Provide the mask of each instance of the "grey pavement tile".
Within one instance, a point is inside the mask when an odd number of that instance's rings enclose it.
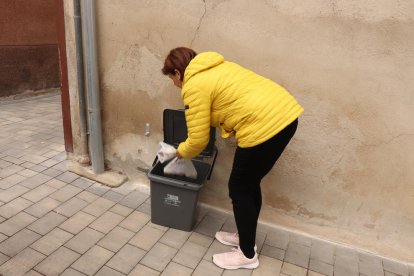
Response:
[[[73,234],[77,234],[85,228],[93,221],[97,218],[93,216],[84,212],[80,211],[75,214],[67,220],[58,227],[64,230]]]
[[[211,262],[205,261],[207,260],[202,260],[199,264],[194,271],[192,275],[195,276],[221,276],[223,272],[223,269],[220,268],[215,265]],[[274,275],[279,275],[277,274],[271,274]]]
[[[2,253],[0,253],[0,266],[6,262],[11,258],[7,256]]]
[[[50,195],[50,197],[59,201],[64,202],[73,197],[82,191],[80,188],[74,186],[68,185],[64,186],[64,187]]]
[[[13,258],[9,260],[0,266],[0,274],[7,276],[8,275],[22,275],[29,271],[36,265],[43,260],[46,256],[30,248],[26,248]]]
[[[18,172],[25,169],[25,168],[18,165],[13,164],[7,167],[0,170],[0,178],[5,178]]]
[[[24,276],[44,276],[38,272],[34,270],[30,270],[30,271],[24,274]]]
[[[391,272],[385,271],[384,272],[384,276],[402,276]]]
[[[39,219],[35,222],[28,226],[27,228],[33,231],[42,235],[46,234],[66,220],[66,219],[67,218],[52,211],[47,214]]]
[[[57,151],[60,152],[56,155],[52,157],[52,159],[60,161],[62,161],[66,160],[67,156],[66,152],[64,150],[62,151]]]
[[[307,269],[304,268],[296,265],[284,262],[281,269],[281,273],[288,275],[302,276],[306,276],[307,274]]]
[[[150,217],[146,214],[136,211],[132,213],[121,222],[120,225],[121,226],[132,231],[137,232],[146,224],[150,221]]]
[[[7,157],[2,157],[1,159],[8,162],[18,165],[20,165],[26,162],[25,160],[20,159],[13,156],[5,156]]]
[[[130,182],[126,182],[121,185],[121,186],[113,188],[111,189],[114,191],[121,194],[126,195],[130,194],[132,191],[136,190],[136,185],[135,185]]]
[[[189,241],[207,248],[213,243],[214,239],[214,238],[208,236],[195,232],[191,232],[191,234],[187,241]]]
[[[220,231],[225,221],[225,218],[218,217],[209,215],[206,215],[202,221],[199,224],[194,231],[195,232],[206,235],[211,237],[215,237],[216,232]]]
[[[86,189],[92,185],[93,185],[94,182],[85,178],[81,177],[78,178],[72,182],[71,181],[71,185],[73,185],[77,187],[82,189]]]
[[[273,229],[267,233],[265,242],[264,243],[271,246],[279,248],[285,250],[287,249],[289,241],[289,233],[283,230],[277,229]]]
[[[26,177],[30,177],[34,176],[38,174],[38,172],[28,169],[24,169],[26,170],[23,170],[17,173],[20,175]]]
[[[325,241],[318,240],[314,240],[312,241],[311,252],[311,259],[317,260],[325,263],[333,265],[334,263],[335,246]]]
[[[360,274],[363,274],[367,276],[381,275],[385,272],[383,272],[382,259],[381,259],[377,256],[371,255],[373,254],[360,253],[359,256],[359,270]]]
[[[54,168],[51,168],[44,170],[42,173],[49,176],[54,177],[56,177],[60,175],[61,173],[62,175],[62,172],[58,170],[52,169]]]
[[[308,271],[308,272],[307,276],[326,276],[320,273],[309,270]]]
[[[359,276],[359,260],[358,255],[354,250],[346,248],[340,247],[336,247],[335,259],[334,268],[334,275],[337,276]]]
[[[225,221],[220,231],[228,232],[233,233],[237,232],[237,227],[235,221],[234,216],[228,216]]]
[[[99,244],[98,245],[107,249],[114,252],[118,251],[121,248],[133,237],[135,233],[121,227],[116,227],[97,243]]]
[[[14,174],[12,175],[0,180],[0,189],[7,189],[21,182],[26,179],[26,177],[16,174]]]
[[[34,232],[27,229],[23,229],[8,239],[0,243],[0,252],[10,257],[12,257],[16,255],[25,248],[41,237],[40,235]]]
[[[102,198],[98,198],[98,199],[94,201],[83,209],[83,211],[89,214],[93,215],[97,217],[100,216],[113,206],[116,204],[114,202],[107,199]]]
[[[105,235],[101,233],[88,227],[84,229],[65,244],[65,246],[81,254],[85,253],[85,252],[93,246]]]
[[[64,271],[67,268],[76,260],[80,257],[80,254],[73,251],[64,247],[61,247],[55,251],[35,267],[35,270],[45,275],[58,275]]]
[[[145,202],[139,206],[136,210],[146,214],[149,215],[151,215],[151,205]]]
[[[158,241],[162,236],[165,232],[161,230],[152,227],[148,225],[146,225],[128,242],[131,244],[137,247],[141,248],[145,250],[150,250]]]
[[[96,276],[121,276],[125,275],[107,266],[103,266],[95,275]]]
[[[2,159],[3,157],[0,159],[0,169],[3,169],[12,165],[12,163]]]
[[[56,189],[60,189],[66,186],[68,184],[64,182],[53,178],[54,179],[48,180],[50,181],[45,182],[45,184]]]
[[[49,255],[73,237],[73,235],[69,233],[58,228],[55,228],[50,232],[46,235],[42,237],[31,245],[30,247],[41,253],[45,255]]]
[[[322,262],[322,261],[311,259],[309,265],[309,270],[320,273],[324,275],[331,276],[333,276],[333,265]]]
[[[25,212],[39,218],[43,216],[52,210],[56,207],[62,203],[54,199],[47,197],[38,202],[39,203],[34,204],[25,210]]]
[[[0,198],[2,201],[3,202],[8,202],[22,195],[28,191],[29,191],[29,189],[18,184],[15,185],[7,189],[0,192]]]
[[[5,218],[9,218],[15,215],[28,207],[34,203],[22,198],[17,198],[1,206],[0,207],[0,216],[4,217]]]
[[[128,244],[127,244],[121,249],[108,261],[107,266],[112,268],[125,274],[128,274],[143,257],[147,252],[143,250]]]
[[[92,275],[96,273],[114,254],[114,253],[110,251],[98,246],[94,246],[79,258],[71,267],[79,271],[88,275]]]
[[[162,237],[159,241],[169,246],[173,247],[177,249],[180,249],[188,239],[191,234],[192,233],[171,228],[167,230],[167,231]]]
[[[128,276],[159,276],[160,274],[161,273],[155,270],[140,264],[136,264],[138,265],[130,272]]]
[[[172,262],[170,262],[162,273],[161,275],[166,276],[171,276],[175,275],[180,276],[188,276],[192,275],[193,270],[189,268],[179,264]]]
[[[222,244],[216,240],[214,240],[210,247],[208,249],[206,253],[203,258],[204,260],[211,261],[213,255],[219,253],[230,252],[232,247],[231,246],[227,246],[223,244]]]
[[[307,268],[309,264],[310,254],[310,247],[309,247],[305,245],[294,242],[289,242],[286,252],[284,261],[293,264],[306,268]]]
[[[33,189],[29,192],[25,193],[22,197],[35,203],[46,197],[56,191],[56,189],[52,187],[46,185],[42,185]]]
[[[74,173],[67,171],[63,173],[57,177],[55,178],[57,179],[64,182],[69,183],[70,183],[80,177],[80,176]]]
[[[59,170],[63,172],[67,171],[67,161],[65,160],[66,161],[62,161],[51,168],[58,170]]]
[[[48,159],[45,161],[40,163],[39,165],[41,165],[45,167],[49,168],[59,163],[59,161],[52,159]]]
[[[387,259],[383,259],[382,261],[383,265],[383,269],[389,272],[404,276],[408,276],[409,274],[409,270],[407,265],[393,260]]]
[[[43,166],[39,165],[37,165],[37,164],[29,169],[36,171],[40,173],[46,170],[47,168]]]
[[[59,152],[54,150],[49,150],[49,151],[41,155],[48,158],[51,158],[57,155],[58,153],[59,155]],[[55,158],[54,160],[56,160]]]
[[[1,233],[0,233],[0,242],[1,242],[7,239],[9,237],[5,235]]]
[[[30,168],[36,165],[37,164],[34,164],[30,162],[24,162],[24,163],[20,165],[25,168]]]
[[[47,158],[40,155],[30,154],[26,154],[20,157],[22,160],[36,164],[38,164],[43,162],[48,159]]]
[[[54,209],[56,213],[61,214],[67,217],[71,217],[83,208],[89,204],[89,203],[79,198],[75,197],[73,197],[56,208]]]
[[[292,242],[299,244],[306,245],[304,246],[310,247],[312,244],[312,238],[311,238],[300,233],[290,233],[289,236],[289,241]]]
[[[124,218],[123,216],[107,211],[101,216],[88,226],[91,228],[106,234],[107,233],[109,232],[123,220]]]
[[[100,197],[90,192],[86,191],[82,191],[82,192],[75,196],[82,199],[90,203],[94,201]]]
[[[119,204],[117,204],[111,208],[110,211],[123,216],[126,217],[132,213],[133,211],[134,210],[130,208]]]
[[[279,275],[280,273],[283,262],[279,260],[265,256],[261,255],[259,255],[259,260],[260,264],[259,267],[252,271],[252,276],[264,276]]]
[[[8,236],[11,236],[18,232],[28,225],[30,224],[38,218],[36,218],[24,212],[21,212],[16,215],[5,221],[0,224],[0,232]]]
[[[148,267],[158,271],[162,272],[177,252],[177,249],[168,246],[161,243],[157,243],[152,248],[144,257],[140,262],[142,264]]]
[[[260,252],[260,254],[268,257],[274,258],[278,260],[283,261],[286,253],[285,250],[265,244],[264,245]]]
[[[86,191],[90,192],[98,196],[101,196],[110,190],[111,190],[111,188],[102,184],[98,183],[95,182],[86,189]]]
[[[35,188],[48,181],[52,178],[51,177],[40,173],[36,175],[28,178],[25,180],[19,183],[19,184],[28,188],[31,189]]]
[[[101,197],[108,199],[117,203],[117,202],[121,201],[124,196],[125,195],[120,194],[110,190]]]
[[[87,274],[84,274],[72,268],[69,268],[64,271],[64,272],[59,275],[62,276],[83,276]]]
[[[132,192],[125,196],[119,203],[119,204],[135,209],[143,203],[144,203],[148,196],[147,194],[137,191],[132,191]]]
[[[173,259],[173,261],[179,264],[186,266],[190,268],[195,269],[202,259],[204,255],[207,251],[207,248],[197,244],[190,242],[187,241],[184,245],[178,252]]]

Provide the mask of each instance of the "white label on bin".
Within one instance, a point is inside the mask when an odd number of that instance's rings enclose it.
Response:
[[[181,203],[181,201],[180,201],[178,196],[177,195],[167,194],[165,198],[164,199],[164,203],[168,205],[179,207]]]

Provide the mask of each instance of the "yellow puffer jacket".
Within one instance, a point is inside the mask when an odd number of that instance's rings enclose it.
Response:
[[[222,55],[214,52],[205,52],[197,55],[190,63],[185,71],[181,94],[186,108],[185,113],[188,130],[188,139],[179,145],[178,152],[185,158],[192,158],[198,155],[208,144],[209,138],[210,126],[222,128],[222,138],[228,138],[234,134],[239,147],[245,148],[254,146],[264,142],[278,133],[297,118],[304,110],[286,90],[274,82],[242,67],[234,63],[225,61]]]

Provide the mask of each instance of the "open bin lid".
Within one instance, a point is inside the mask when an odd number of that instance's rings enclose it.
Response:
[[[185,141],[187,138],[188,131],[185,118],[185,114],[184,110],[165,109],[163,113],[163,124],[164,142],[172,145],[177,148],[180,143]],[[211,127],[210,132],[210,137],[209,142],[205,149],[200,153],[199,157],[209,157],[213,156],[214,152],[215,142],[215,135],[216,131],[214,127]]]

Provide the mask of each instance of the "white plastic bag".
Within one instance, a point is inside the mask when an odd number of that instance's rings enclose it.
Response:
[[[160,162],[163,163],[175,157],[176,156],[176,152],[177,150],[172,146],[166,143],[162,142],[160,142],[159,145],[159,149],[157,153],[157,156]]]
[[[165,174],[174,175],[183,175],[189,178],[196,179],[197,177],[197,172],[191,160],[192,159],[187,159],[175,157],[166,167],[165,165],[164,172]]]

